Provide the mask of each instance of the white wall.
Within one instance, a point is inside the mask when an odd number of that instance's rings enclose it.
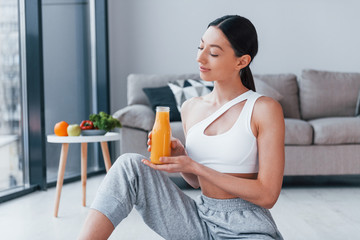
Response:
[[[294,73],[300,76],[302,68],[310,68],[323,70],[360,72],[360,33],[359,29],[360,17],[360,2],[355,0],[300,0],[296,1],[286,0],[255,0],[251,1],[231,0],[109,0],[109,9],[110,74],[111,82],[111,111],[113,112],[126,105],[126,78],[129,73],[190,73],[197,72],[198,66],[195,60],[199,41],[208,23],[218,17],[228,14],[237,14],[247,17],[253,22],[257,29],[259,37],[259,52],[252,65],[252,73]]]

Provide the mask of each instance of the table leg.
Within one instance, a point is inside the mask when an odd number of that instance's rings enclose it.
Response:
[[[110,169],[111,165],[110,155],[109,153],[108,146],[107,142],[101,142],[101,146],[104,160],[106,171],[108,171]]]
[[[61,150],[60,159],[59,165],[57,182],[56,189],[56,198],[55,203],[54,216],[57,217],[58,215],[58,213],[60,198],[63,182],[66,164],[68,151],[69,145],[68,143],[63,143],[62,146]]]
[[[86,206],[86,190],[87,172],[87,143],[85,142],[86,143],[81,143],[81,172],[82,190],[82,205],[85,206]]]

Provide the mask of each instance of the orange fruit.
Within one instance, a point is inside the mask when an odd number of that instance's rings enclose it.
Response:
[[[55,135],[60,136],[68,136],[67,129],[67,128],[69,125],[67,122],[63,121],[56,123],[54,127],[54,131]]]

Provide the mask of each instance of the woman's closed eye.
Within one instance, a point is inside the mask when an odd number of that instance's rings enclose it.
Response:
[[[218,54],[214,54],[210,52],[209,51],[210,56],[214,57],[218,57]],[[199,46],[198,48],[201,52],[204,48]]]

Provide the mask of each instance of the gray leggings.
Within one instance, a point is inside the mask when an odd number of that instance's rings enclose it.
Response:
[[[124,154],[118,158],[107,174],[99,188],[95,199],[91,207],[103,213],[112,223],[116,227],[131,211],[134,206],[140,214],[147,225],[165,239],[193,239],[197,240],[216,239],[283,239],[280,234],[268,210],[239,198],[222,200],[210,198],[202,195],[196,200],[194,200],[181,191],[164,172],[154,170],[141,162],[144,157],[137,154]]]

